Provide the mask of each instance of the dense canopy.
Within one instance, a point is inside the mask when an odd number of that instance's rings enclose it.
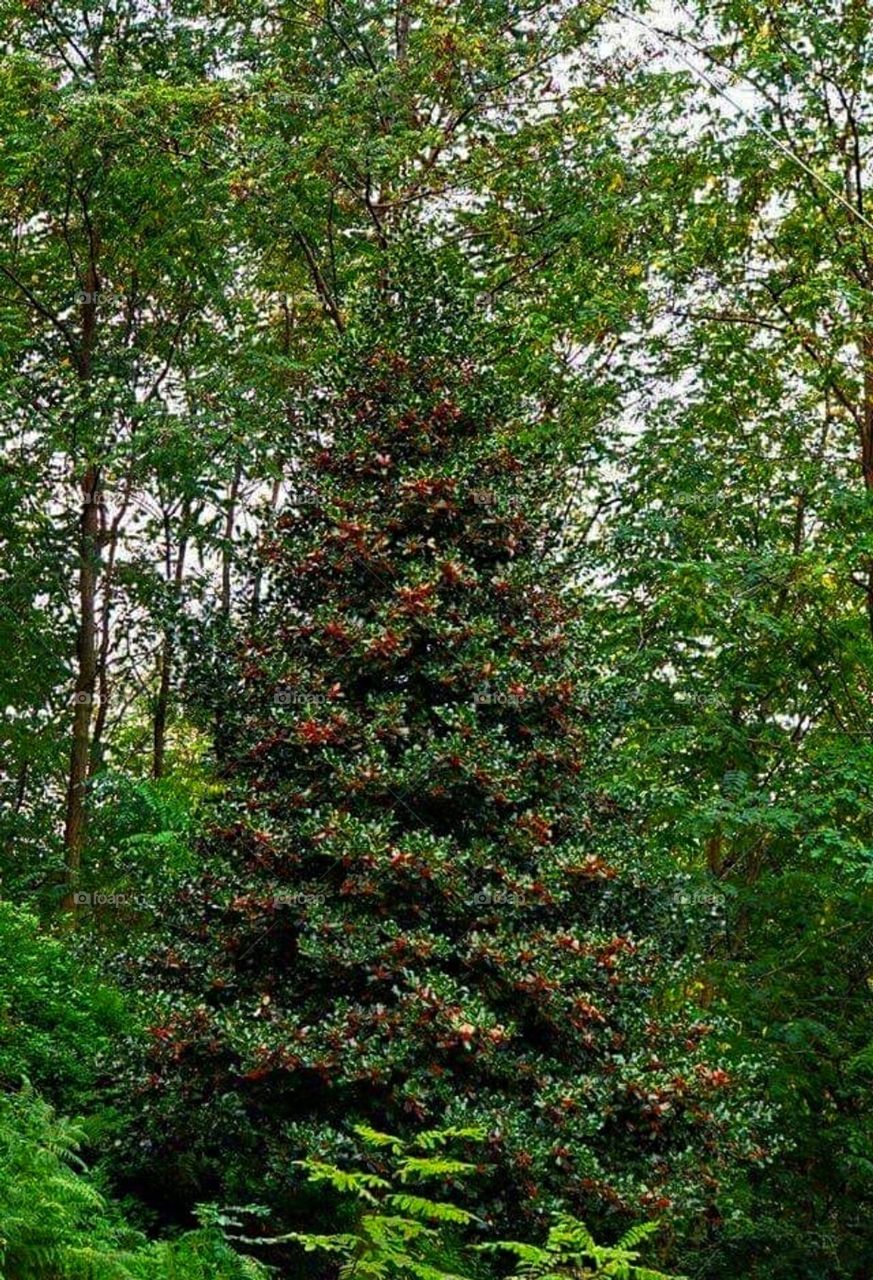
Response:
[[[160,0],[0,0],[0,833],[0,1278],[367,1279],[866,1280],[873,1270],[873,1070],[871,858],[873,831],[873,15],[864,4],[527,0]]]

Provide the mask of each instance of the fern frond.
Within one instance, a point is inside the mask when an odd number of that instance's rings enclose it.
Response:
[[[470,1127],[448,1127],[443,1129],[427,1130],[416,1135],[415,1141],[411,1144],[413,1148],[428,1151],[434,1150],[446,1145],[451,1140],[465,1140],[479,1142],[483,1142],[487,1136],[486,1131],[479,1127]]]
[[[435,1234],[432,1228],[417,1220],[397,1215],[379,1214],[377,1215],[365,1215],[360,1224],[361,1235],[376,1244],[385,1244],[401,1240],[405,1243],[411,1240]]]
[[[469,1280],[469,1277],[462,1276],[452,1272],[446,1271],[427,1263],[412,1260],[409,1270],[418,1280]]]
[[[396,1193],[386,1197],[386,1203],[393,1205],[403,1212],[429,1220],[465,1224],[476,1221],[475,1215],[468,1211],[446,1202],[437,1202],[407,1193]]]
[[[488,1252],[494,1252],[503,1251],[514,1255],[522,1262],[530,1266],[546,1265],[551,1259],[551,1254],[548,1249],[528,1243],[511,1241],[486,1242],[475,1247],[477,1251]]]
[[[295,1161],[294,1163],[306,1169],[310,1181],[317,1183],[328,1183],[341,1193],[351,1194],[372,1204],[377,1203],[377,1198],[372,1194],[372,1190],[382,1190],[391,1186],[385,1179],[366,1171],[346,1171],[329,1164],[313,1160]]]
[[[646,1222],[632,1226],[618,1241],[618,1248],[631,1250],[658,1232],[659,1228],[656,1222]]]
[[[312,1252],[320,1250],[336,1253],[345,1253],[357,1247],[359,1243],[358,1237],[352,1234],[316,1235],[307,1233],[291,1232],[278,1237],[267,1239],[254,1239],[247,1242],[260,1245],[293,1242],[300,1243],[306,1252]]]
[[[403,1183],[409,1180],[424,1181],[430,1179],[442,1179],[471,1173],[475,1171],[475,1165],[462,1161],[443,1158],[431,1158],[407,1156],[398,1164],[397,1175]]]
[[[583,1222],[567,1214],[557,1214],[549,1232],[546,1248],[551,1251],[559,1250],[563,1246],[568,1246],[575,1251],[595,1253],[597,1246],[590,1232]]]
[[[378,1131],[365,1124],[354,1125],[354,1131],[367,1145],[375,1147],[390,1147],[397,1153],[403,1150],[404,1144],[402,1140],[393,1135]]]
[[[669,1276],[662,1272],[638,1265],[634,1265],[632,1273],[633,1280],[687,1280],[682,1276]]]

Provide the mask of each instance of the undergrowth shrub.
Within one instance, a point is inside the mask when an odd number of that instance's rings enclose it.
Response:
[[[92,1181],[76,1153],[85,1135],[77,1122],[61,1118],[29,1088],[18,1094],[0,1094],[0,1280],[257,1280],[266,1273],[251,1259],[238,1256],[214,1229],[205,1229],[168,1242],[150,1242],[126,1225],[117,1208],[108,1202]]]
[[[124,1033],[130,1021],[120,994],[83,966],[68,943],[43,933],[35,916],[11,903],[0,901],[0,1087],[17,1088],[25,1077],[52,1102],[66,1109],[89,1109],[98,1078],[118,1037]]]
[[[454,1139],[480,1143],[486,1135],[472,1128],[421,1132],[412,1143],[361,1125],[357,1134],[372,1156],[366,1167],[349,1170],[312,1158],[301,1162],[311,1183],[331,1194],[350,1217],[349,1229],[329,1234],[300,1232],[254,1241],[264,1247],[296,1243],[309,1253],[328,1254],[334,1259],[342,1280],[458,1280],[495,1274],[491,1263],[504,1253],[515,1258],[514,1280],[671,1280],[664,1274],[640,1263],[640,1247],[660,1229],[655,1221],[634,1226],[613,1246],[598,1244],[583,1222],[567,1214],[556,1214],[542,1244],[513,1241],[476,1243],[476,1232],[487,1225],[453,1200],[453,1187],[477,1172],[476,1164],[454,1158],[445,1150]]]

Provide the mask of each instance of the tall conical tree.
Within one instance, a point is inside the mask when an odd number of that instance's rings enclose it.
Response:
[[[373,321],[344,336],[338,358],[304,412],[305,457],[289,472],[290,499],[263,551],[271,583],[258,626],[241,647],[233,685],[222,689],[237,814],[210,839],[211,865],[226,868],[183,894],[184,927],[173,947],[154,962],[169,1012],[157,1028],[146,1108],[167,1115],[168,1149],[219,1151],[237,1143],[236,1169],[258,1162],[266,1189],[302,1148],[322,1146],[356,1119],[386,1127],[473,1122],[486,1126],[500,1179],[489,1191],[487,1212],[495,1215],[565,1199],[589,1213],[618,1208],[634,1213],[711,1201],[719,1163],[733,1158],[724,1131],[729,1075],[707,1059],[708,1026],[667,1013],[653,998],[663,977],[655,948],[633,926],[651,912],[649,899],[602,856],[604,824],[621,821],[605,797],[587,794],[581,622],[566,573],[550,554],[546,510],[561,488],[543,453],[521,459],[517,441],[536,438],[510,382],[489,359],[487,327],[433,302],[417,313],[399,297]]]

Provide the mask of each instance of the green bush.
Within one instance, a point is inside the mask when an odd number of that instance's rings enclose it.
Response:
[[[17,1088],[25,1077],[54,1103],[67,1109],[80,1108],[87,1105],[99,1074],[101,1061],[128,1024],[121,996],[84,969],[70,946],[41,932],[37,918],[8,902],[0,902],[0,1086]]]
[[[486,1225],[469,1211],[446,1199],[451,1187],[477,1170],[474,1164],[452,1158],[444,1150],[453,1139],[478,1142],[486,1135],[473,1129],[420,1132],[414,1142],[406,1143],[394,1136],[359,1125],[356,1133],[374,1157],[366,1170],[347,1170],[312,1158],[302,1162],[310,1181],[353,1210],[350,1229],[325,1236],[299,1232],[258,1242],[265,1246],[295,1241],[308,1252],[326,1252],[339,1259],[339,1276],[364,1280],[457,1280],[483,1273],[483,1255],[506,1252],[517,1259],[513,1280],[608,1280],[671,1280],[664,1274],[639,1264],[639,1246],[659,1230],[656,1223],[639,1224],[626,1233],[615,1246],[598,1245],[582,1222],[566,1213],[556,1215],[542,1245],[518,1242],[472,1243],[469,1230]],[[428,1188],[439,1187],[438,1197]]]
[[[0,1095],[0,1280],[199,1280],[256,1280],[265,1273],[253,1260],[237,1256],[214,1230],[201,1230],[171,1242],[150,1243],[126,1225],[117,1210],[106,1201],[90,1179],[76,1153],[83,1133],[74,1122],[60,1118],[28,1088],[18,1095]]]

